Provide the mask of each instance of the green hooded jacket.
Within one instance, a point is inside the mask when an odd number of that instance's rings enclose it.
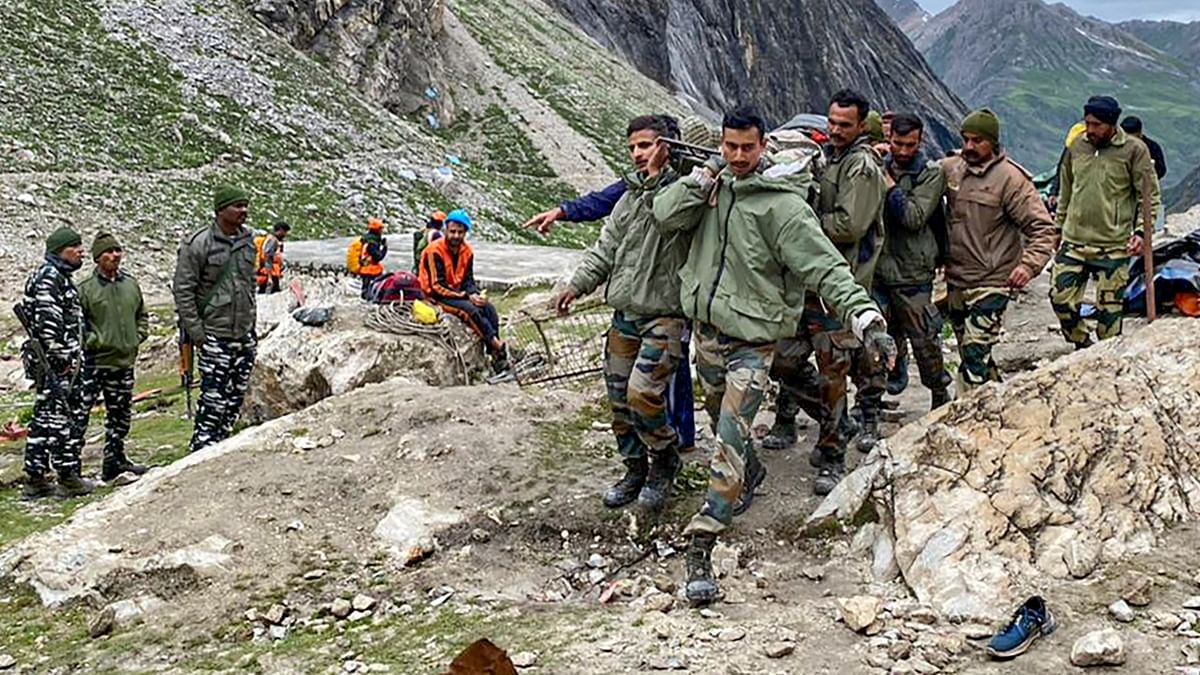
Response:
[[[848,263],[821,230],[819,220],[804,199],[811,184],[807,167],[795,162],[761,170],[739,179],[724,170],[715,179],[715,206],[709,206],[710,190],[703,187],[694,175],[681,179],[657,193],[653,211],[663,232],[694,232],[689,254],[680,274],[683,311],[689,318],[713,325],[726,335],[749,342],[771,342],[796,335],[806,289],[814,291],[835,307],[841,319],[849,324],[852,317],[875,307],[864,289],[855,282]]]
[[[1145,144],[1118,128],[1115,135],[1104,148],[1099,148],[1084,134],[1080,134],[1069,146],[1060,168],[1060,191],[1056,220],[1061,227],[1063,241],[1075,244],[1114,248],[1124,247],[1134,231],[1141,229],[1141,223],[1134,223],[1140,205],[1143,175],[1151,182],[1152,222],[1161,207],[1161,193],[1151,156]]]
[[[863,135],[841,153],[831,150],[827,153],[828,164],[821,176],[820,185],[819,210],[821,227],[850,265],[856,279],[864,288],[870,288],[878,259],[884,244],[883,206],[886,189],[879,154],[871,147],[869,137]]]
[[[581,295],[592,293],[601,283],[608,282],[605,294],[606,303],[630,317],[641,318],[664,316],[681,317],[679,271],[687,257],[692,235],[684,232],[662,233],[658,229],[653,210],[654,197],[661,187],[674,181],[677,175],[669,171],[648,180],[636,172],[623,177],[627,187],[602,229],[598,242],[585,253],[570,283],[571,288]]]
[[[893,164],[890,154],[885,160],[885,169],[894,172],[896,183],[887,193],[884,217],[887,237],[876,268],[874,283],[894,286],[927,284],[934,279],[938,253],[937,239],[930,225],[931,218],[942,210],[942,199],[947,183],[940,167],[928,161],[923,153],[918,153],[908,168]]]
[[[102,368],[130,368],[134,366],[140,345],[148,336],[148,318],[141,290],[136,280],[122,271],[118,271],[116,280],[110,280],[101,275],[97,269],[77,286],[84,315],[84,352],[87,360]]]

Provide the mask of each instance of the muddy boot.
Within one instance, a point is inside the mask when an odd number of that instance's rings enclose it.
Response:
[[[507,346],[503,346],[493,354],[492,368],[494,373],[498,375],[510,371],[510,365]]]
[[[57,498],[64,499],[86,496],[92,493],[96,489],[96,484],[92,481],[81,476],[77,473],[65,473],[58,476]]]
[[[831,493],[840,481],[845,471],[844,458],[840,456],[832,456],[825,453],[822,465],[818,470],[818,474],[814,484],[814,494],[818,496],[825,496]]]
[[[148,470],[147,466],[142,465],[131,462],[123,453],[114,453],[105,457],[102,467],[102,480],[105,482],[111,482],[123,473],[131,473],[139,476],[145,474]]]
[[[657,512],[664,506],[669,497],[673,483],[682,465],[679,455],[674,449],[670,449],[658,457],[654,457],[650,462],[644,485],[637,497],[639,507],[650,512]]]
[[[777,418],[767,436],[761,441],[761,445],[764,449],[775,450],[780,450],[790,447],[796,443],[797,439],[797,430],[794,420],[782,420]]]
[[[935,389],[931,391],[931,410],[935,410],[945,405],[953,400],[947,387],[941,389]]]
[[[22,489],[21,500],[30,501],[50,496],[54,493],[54,484],[44,473],[36,476],[32,475],[27,476]]]
[[[648,470],[648,463],[646,457],[625,459],[627,469],[625,475],[614,485],[607,490],[603,498],[604,505],[610,508],[617,508],[628,504],[637,499],[642,488],[646,481]]]
[[[746,473],[742,491],[732,508],[733,515],[738,516],[747,511],[752,505],[757,488],[764,482],[767,475],[765,467],[757,458],[756,454],[752,450],[748,455],[746,461]]]
[[[711,534],[697,534],[692,536],[686,555],[687,579],[685,594],[691,605],[703,605],[713,603],[719,596],[719,590],[712,569],[712,552],[716,542],[716,536]]]
[[[896,359],[895,367],[888,374],[886,389],[887,394],[893,396],[897,396],[903,392],[907,387],[909,383],[907,360],[906,356]]]
[[[856,447],[860,453],[868,453],[880,439],[878,419],[878,412],[865,414],[861,431],[856,440]]]

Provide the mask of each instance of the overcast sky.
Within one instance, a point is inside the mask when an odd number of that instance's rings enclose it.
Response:
[[[1200,0],[1064,0],[1066,4],[1081,14],[1093,16],[1112,22],[1134,19],[1166,19],[1180,21],[1200,21]],[[928,11],[935,14],[954,4],[956,0],[917,0]],[[1053,2],[1058,0],[1047,0]]]

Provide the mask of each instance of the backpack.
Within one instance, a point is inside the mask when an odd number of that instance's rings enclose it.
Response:
[[[421,299],[425,297],[421,290],[418,278],[410,272],[398,271],[384,277],[373,284],[368,292],[368,301],[378,304],[384,304]]]
[[[346,264],[348,271],[352,274],[357,274],[361,268],[364,243],[362,237],[357,237],[352,240],[346,252]]]

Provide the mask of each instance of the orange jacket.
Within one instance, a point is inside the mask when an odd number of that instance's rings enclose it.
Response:
[[[256,279],[259,284],[263,284],[272,278],[282,278],[283,260],[283,242],[281,242],[272,235],[263,235],[255,239],[257,254],[257,264]],[[267,247],[270,243],[274,245],[269,247],[275,250],[273,255],[268,255]]]
[[[443,237],[431,243],[422,254],[419,266],[418,276],[423,293],[432,298],[464,298],[479,291],[473,272],[473,251],[469,244],[463,241],[456,257],[451,253],[447,239]]]

